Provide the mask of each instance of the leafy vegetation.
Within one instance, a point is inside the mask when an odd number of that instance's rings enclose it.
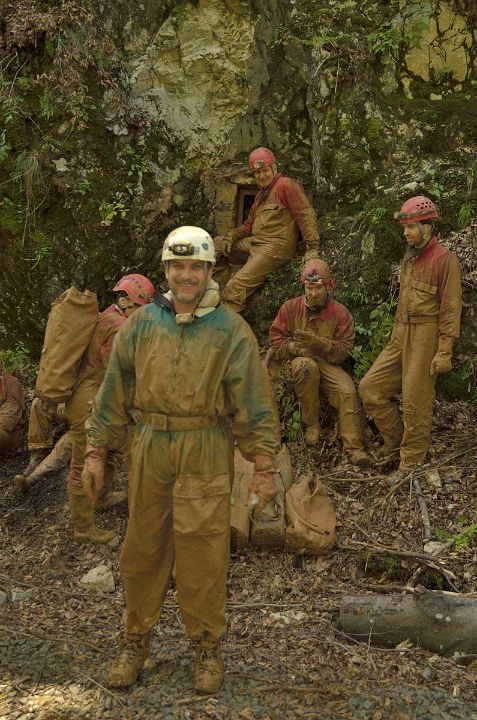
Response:
[[[32,371],[36,370],[37,365],[33,362],[28,349],[23,342],[18,341],[13,349],[1,350],[0,353],[0,367],[4,368],[7,372],[13,373],[20,370],[27,370]]]
[[[354,346],[351,355],[354,361],[354,373],[358,379],[362,378],[373,363],[390,338],[394,319],[394,312],[397,302],[394,294],[389,300],[381,302],[369,315],[370,322],[368,326],[357,325],[355,329],[360,342]]]

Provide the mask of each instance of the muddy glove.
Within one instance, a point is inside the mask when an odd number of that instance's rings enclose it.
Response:
[[[222,254],[223,256],[228,257],[232,249],[232,247],[236,239],[232,233],[227,233],[226,235],[218,236],[214,237],[214,245],[217,252]]]
[[[287,353],[290,357],[308,357],[312,355],[312,352],[307,348],[306,348],[301,344],[297,342],[292,340],[293,341],[289,341],[286,347]]]
[[[332,339],[318,335],[308,331],[296,330],[294,336],[295,340],[313,352],[318,353],[329,352],[332,347]]]
[[[302,262],[303,265],[306,264],[309,260],[314,259],[320,259],[320,257],[319,253],[317,249],[309,249],[305,251]]]
[[[253,476],[249,486],[249,506],[253,509],[254,515],[259,515],[268,503],[276,496],[278,489],[274,477],[278,471],[276,467],[274,458],[262,455],[254,455],[254,462],[255,467]]]
[[[97,500],[104,483],[105,464],[108,451],[106,447],[102,446],[96,447],[87,445],[86,449],[82,477],[83,488],[87,496],[94,502]]]
[[[452,350],[455,338],[446,336],[440,336],[438,342],[438,350],[431,362],[430,369],[430,375],[438,375],[450,372],[452,368]]]

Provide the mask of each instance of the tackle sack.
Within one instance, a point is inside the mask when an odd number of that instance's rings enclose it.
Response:
[[[331,549],[336,540],[336,513],[322,483],[310,475],[306,475],[290,487],[286,495],[286,509],[287,525],[285,533],[285,545],[296,550],[315,555],[323,555]]]
[[[82,292],[72,286],[53,301],[47,322],[36,383],[36,393],[40,399],[56,403],[65,402],[71,395],[79,376],[81,361],[92,338],[99,314],[99,309],[96,293],[86,290]]]
[[[246,460],[242,455],[236,448],[234,455],[234,478],[231,496],[231,546],[235,549],[240,549],[249,544],[250,522],[249,497],[249,485],[253,472],[253,464]]]
[[[293,484],[294,474],[287,445],[283,445],[276,458],[276,464],[278,472],[275,476],[275,481],[278,487],[277,495],[265,507],[262,513],[256,516],[252,511],[250,515],[250,543],[262,548],[283,547],[285,540],[286,519],[285,514],[285,497],[287,489]],[[251,464],[253,475],[253,464]]]

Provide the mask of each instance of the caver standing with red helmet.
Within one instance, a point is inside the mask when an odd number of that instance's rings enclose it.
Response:
[[[224,235],[214,238],[215,247],[219,254],[214,272],[216,279],[230,278],[230,264],[243,265],[225,285],[223,293],[223,300],[229,308],[242,312],[249,297],[264,283],[266,276],[286,263],[296,254],[298,237],[301,231],[307,250],[304,258],[318,257],[319,245],[319,235],[316,214],[300,184],[278,172],[275,156],[268,148],[260,147],[251,152],[249,158],[250,171],[254,176],[259,188],[247,219],[243,224]]]
[[[436,376],[452,370],[451,356],[455,339],[459,336],[462,301],[460,264],[456,256],[439,243],[434,233],[434,224],[439,212],[429,197],[415,196],[406,201],[395,217],[402,226],[407,246],[401,269],[399,297],[391,339],[360,383],[359,390],[365,410],[373,419],[384,440],[380,455],[384,461],[391,460],[399,451],[400,459],[399,469],[390,477],[391,482],[398,482],[422,463],[429,447]],[[403,422],[393,398],[402,390]]]
[[[154,293],[154,286],[147,277],[139,274],[132,274],[122,277],[112,289],[117,294],[117,300],[99,314],[91,340],[81,361],[78,378],[70,398],[66,401],[63,412],[63,419],[67,419],[70,424],[68,438],[73,448],[68,479],[69,506],[74,527],[74,540],[82,542],[105,543],[116,537],[114,532],[101,530],[94,523],[94,509],[103,510],[127,499],[126,492],[112,492],[113,460],[108,464],[107,481],[95,507],[84,492],[81,479],[86,441],[85,423],[91,411],[93,400],[102,382],[115,337],[119,329],[136,309],[148,303]],[[17,488],[25,491],[29,490],[31,473],[48,454],[51,449],[52,424],[57,413],[57,406],[36,397],[30,410],[28,440],[31,453],[29,465],[22,474],[15,477],[14,482]]]
[[[335,283],[326,262],[319,259],[311,259],[302,267],[301,280],[304,286],[304,295],[289,300],[283,304],[270,328],[271,357],[280,363],[287,359],[290,363],[290,370],[300,404],[302,421],[306,427],[305,440],[308,445],[316,445],[320,439],[319,407],[321,395],[337,410],[342,441],[352,463],[362,467],[370,466],[370,459],[363,448],[363,435],[358,396],[352,379],[341,366],[353,347],[355,338],[354,321],[348,309],[330,296]]]

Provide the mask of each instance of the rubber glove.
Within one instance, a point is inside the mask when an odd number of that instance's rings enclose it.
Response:
[[[107,448],[103,446],[96,447],[87,445],[85,453],[84,465],[82,473],[82,482],[85,493],[94,503],[97,500],[103,486],[104,482],[105,465],[108,452]]]

